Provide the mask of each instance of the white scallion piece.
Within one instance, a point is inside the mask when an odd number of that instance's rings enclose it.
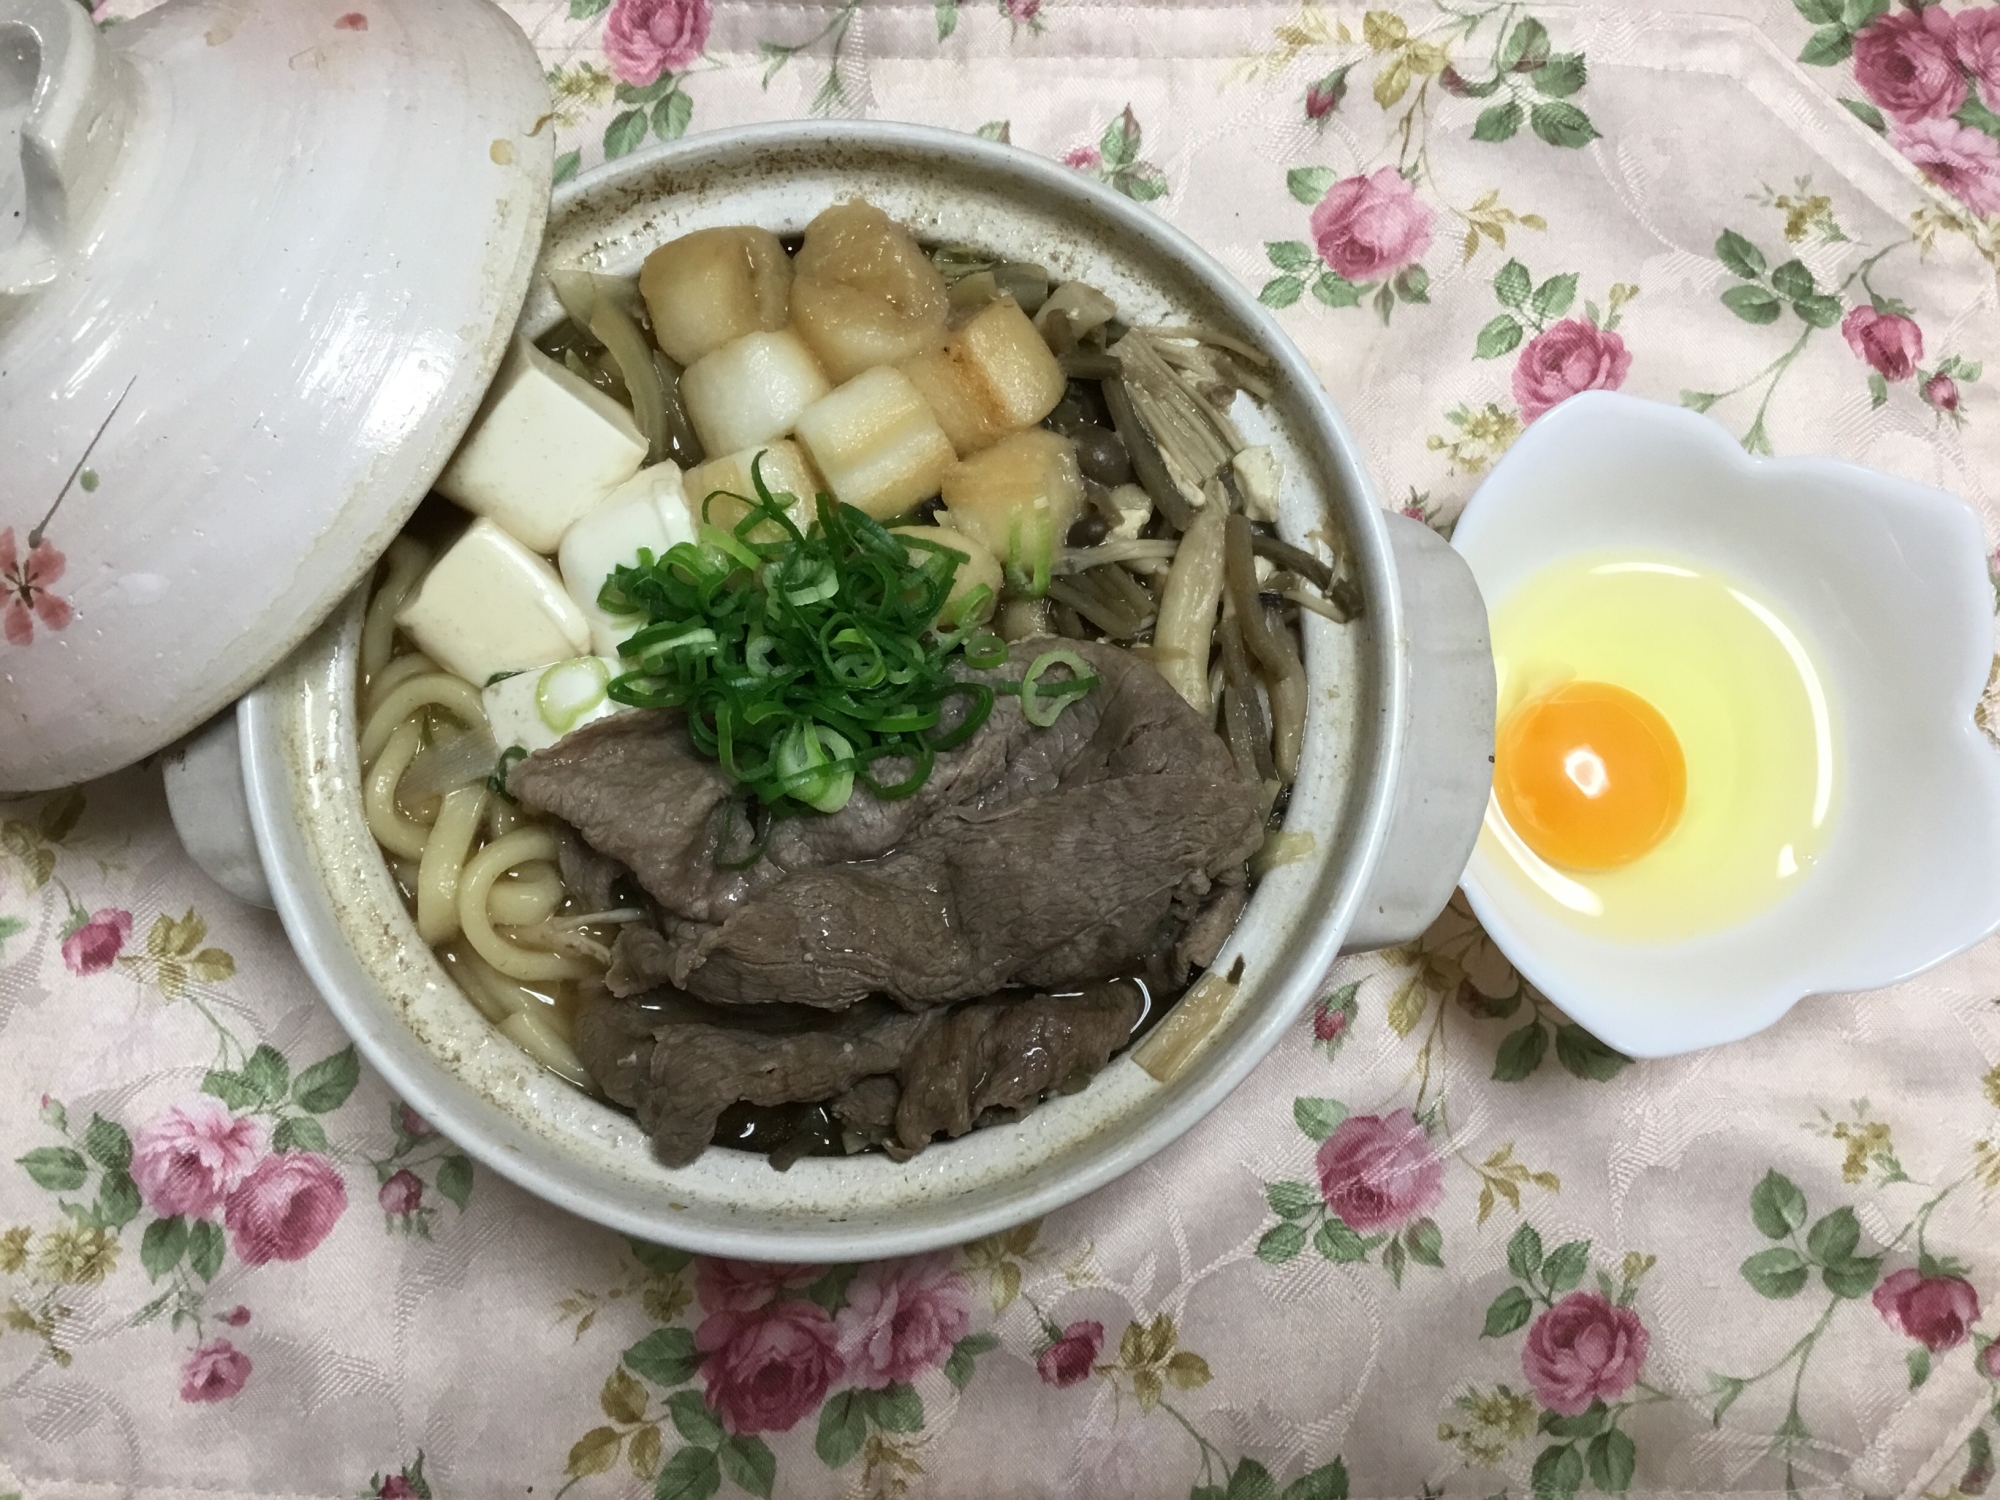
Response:
[[[798,502],[787,513],[801,531],[808,530],[814,520],[816,495],[825,486],[798,443],[788,439],[753,447],[710,460],[686,472],[684,489],[687,512],[698,522],[703,520],[724,530],[732,530],[750,509],[747,502],[756,498],[753,465],[773,497],[789,493]],[[769,526],[774,538],[780,528]]]

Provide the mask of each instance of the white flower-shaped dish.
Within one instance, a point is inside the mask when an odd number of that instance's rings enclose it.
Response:
[[[1993,601],[1979,519],[1963,501],[1931,488],[1828,458],[1752,459],[1710,420],[1680,409],[1608,393],[1584,393],[1539,419],[1509,452],[1469,503],[1452,537],[1493,609],[1520,583],[1563,555],[1614,549],[1677,553],[1742,579],[1791,622],[1815,660],[1833,712],[1839,793],[1819,866],[1785,899],[1739,924],[1678,942],[1644,945],[1595,938],[1567,922],[1512,875],[1488,823],[1464,877],[1464,889],[1485,928],[1531,983],[1602,1040],[1636,1057],[1666,1056],[1739,1039],[1772,1024],[1805,995],[1886,986],[1956,954],[2000,927],[2000,752],[1973,719],[1995,655]]]

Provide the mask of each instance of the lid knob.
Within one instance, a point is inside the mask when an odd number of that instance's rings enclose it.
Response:
[[[66,253],[87,224],[104,191],[122,139],[128,113],[111,51],[101,45],[90,15],[74,0],[0,0],[0,124],[18,126],[19,162],[0,159],[0,305],[0,312],[54,279]]]

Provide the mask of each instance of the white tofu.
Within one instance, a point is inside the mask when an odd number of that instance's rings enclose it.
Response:
[[[786,329],[748,334],[704,356],[682,373],[681,398],[706,453],[727,454],[789,434],[801,413],[832,389],[815,356],[795,332]]]
[[[434,488],[475,515],[489,518],[535,552],[552,555],[569,526],[596,506],[640,467],[648,448],[628,409],[541,353],[525,338],[516,340],[468,434]]]
[[[1143,488],[1135,484],[1124,484],[1113,489],[1110,498],[1119,511],[1121,519],[1109,532],[1106,540],[1136,540],[1152,518],[1153,510],[1152,501]]]
[[[532,752],[550,747],[570,730],[629,709],[604,694],[603,686],[625,669],[615,657],[584,656],[567,659],[509,676],[484,688],[482,700],[493,737],[502,750],[515,746]]]
[[[589,651],[592,637],[588,622],[550,564],[488,518],[480,518],[437,561],[396,616],[398,625],[434,660],[476,686],[483,686],[495,673],[520,670]]]
[[[958,457],[926,401],[906,375],[890,366],[878,366],[857,376],[815,404],[798,419],[797,437],[837,499],[884,521],[899,516],[938,492],[945,472]]]
[[[1251,521],[1274,525],[1278,518],[1278,497],[1282,474],[1281,464],[1269,447],[1260,445],[1245,448],[1235,456],[1232,462],[1233,473],[1244,500],[1245,514]]]
[[[616,659],[619,645],[645,622],[638,616],[612,616],[596,603],[605,581],[618,566],[636,564],[640,548],[650,549],[656,558],[678,543],[694,541],[694,528],[683,497],[681,471],[670,462],[641,470],[565,533],[558,551],[558,563],[568,592],[590,625],[592,647],[599,656]]]
[[[706,462],[686,472],[684,486],[687,511],[698,522],[706,505],[709,523],[731,530],[747,512],[747,503],[730,497],[755,498],[752,465],[763,455],[760,473],[772,496],[789,493],[798,501],[787,513],[802,531],[808,529],[815,515],[814,501],[823,484],[799,445],[787,439],[765,445],[757,445]]]

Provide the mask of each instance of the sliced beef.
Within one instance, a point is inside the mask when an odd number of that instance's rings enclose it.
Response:
[[[664,935],[654,928],[638,924],[628,924],[622,927],[612,946],[612,959],[605,982],[613,994],[622,997],[640,995],[659,986],[670,984],[674,970],[671,947]]]
[[[901,1089],[895,1116],[895,1136],[906,1149],[917,1150],[939,1135],[960,1137],[992,1111],[1026,1112],[1050,1089],[1094,1075],[1128,1039],[1143,1010],[1139,987],[1126,980],[1088,986],[1079,994],[977,1003],[958,1008],[918,1037],[897,1073]]]
[[[629,928],[619,937],[610,984],[621,995],[668,983],[726,1005],[762,1004],[776,997],[838,1009],[876,992],[913,1007],[982,996],[1013,984],[1043,987],[1110,976],[1149,952],[1171,948],[1215,878],[1239,867],[1262,835],[1258,789],[1239,780],[1224,744],[1149,665],[1107,644],[1064,642],[1086,659],[1102,683],[1045,730],[1026,725],[1017,699],[1003,695],[980,732],[944,757],[917,796],[896,803],[858,794],[840,814],[783,819],[772,828],[766,857],[742,872],[716,869],[716,859],[742,827],[720,768],[696,757],[674,717],[631,715],[590,726],[516,766],[510,784],[524,801],[570,819],[594,846],[628,863],[662,910],[657,931]],[[1006,671],[1016,679],[1048,641],[1018,643]],[[659,787],[681,800],[665,807]]]
[[[879,1148],[896,1161],[908,1160],[915,1153],[902,1146],[895,1134],[895,1117],[902,1089],[895,1076],[877,1075],[861,1080],[829,1103],[829,1110],[840,1125],[851,1149],[862,1147]]]
[[[670,1166],[691,1163],[711,1141],[722,1111],[737,1101],[763,1105],[830,1100],[867,1076],[893,1071],[933,1018],[869,1003],[835,1016],[815,1015],[809,1028],[791,1030],[752,1030],[741,1025],[677,1020],[655,1028],[648,1077],[636,1091],[635,1108],[642,1126],[652,1135],[659,1158]]]
[[[635,1110],[667,1165],[686,1165],[710,1143],[723,1112],[738,1101],[761,1105],[827,1102],[836,1121],[903,1160],[941,1134],[956,1136],[997,1112],[1026,1112],[1048,1089],[1094,1074],[1127,1039],[1143,1007],[1138,986],[1125,980],[1059,996],[1003,997],[958,1008],[913,1014],[873,1001],[834,1016],[787,1005],[748,1011],[723,1010],[672,992],[656,992],[639,1003],[602,996],[586,997],[574,1019],[577,1053],[609,1097]]]
[[[629,868],[648,894],[668,908],[703,914],[720,910],[747,884],[744,873],[718,868],[718,851],[728,831],[721,813],[733,800],[733,788],[718,764],[700,759],[688,741],[679,714],[644,711],[602,719],[519,761],[508,774],[508,791],[527,807],[555,814],[574,828],[591,848]]]
[[[782,818],[771,825],[764,855],[745,864],[755,845],[741,797],[721,766],[695,752],[678,712],[644,711],[599,720],[517,763],[508,776],[509,792],[527,806],[565,820],[590,847],[628,868],[669,919],[700,923],[719,921],[745,898],[800,869],[882,856],[934,812],[998,781],[1023,742],[1036,733],[1015,702],[1002,699],[983,728],[963,745],[937,756],[931,775],[915,795],[895,802],[857,794],[838,814]],[[950,700],[946,727],[963,711],[963,699]]]
[[[1045,730],[1028,725],[1014,696],[1001,695],[986,723],[966,744],[941,756],[917,795],[888,803],[861,792],[839,814],[783,818],[771,827],[764,857],[742,869],[725,869],[751,842],[743,809],[721,767],[695,754],[678,714],[625,714],[585,727],[515,766],[508,785],[523,802],[572,824],[612,873],[628,867],[658,908],[658,930],[628,927],[619,936],[610,985],[626,996],[665,983],[732,1005],[786,999],[837,1008],[877,990],[913,1006],[979,996],[1012,983],[1048,985],[1109,975],[1177,933],[1189,893],[1245,858],[1260,836],[1256,791],[1238,779],[1224,744],[1149,665],[1108,644],[1063,642],[1087,660],[1102,683]],[[1000,675],[1016,679],[1050,641],[1018,642]]]
[[[699,962],[672,976],[692,992],[721,1003],[745,1006],[780,994],[793,1002],[839,1008],[876,993],[915,1007],[986,995],[1027,977],[1044,984],[1109,977],[1149,952],[1183,880],[1244,859],[1260,833],[1256,788],[1241,781],[1166,774],[1085,782],[989,811],[955,808],[934,818],[903,848],[882,860],[806,871],[745,902],[697,947],[674,937],[677,947],[699,953]]]
[[[1198,910],[1187,923],[1183,934],[1173,950],[1177,979],[1184,981],[1189,973],[1205,969],[1212,964],[1247,903],[1248,897],[1247,871],[1233,868],[1223,874]]]
[[[573,828],[561,824],[558,829],[558,863],[564,886],[583,906],[584,912],[605,912],[621,906],[619,884],[629,879],[630,873],[621,863],[591,847]]]
[[[578,1005],[572,1020],[572,1040],[575,1051],[600,1090],[610,1099],[628,1109],[636,1109],[640,1093],[648,1084],[656,1031],[665,1021],[655,1008],[600,996],[586,996]]]

